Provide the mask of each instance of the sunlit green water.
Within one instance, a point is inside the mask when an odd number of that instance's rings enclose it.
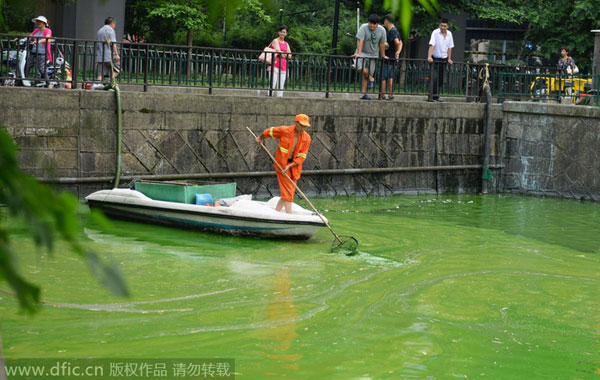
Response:
[[[17,236],[24,274],[43,286],[43,298],[49,303],[33,319],[19,314],[14,298],[0,294],[0,319],[5,355],[10,358],[142,357],[147,358],[235,358],[237,377],[252,379],[286,378],[291,379],[422,379],[426,378],[555,379],[600,378],[600,204],[510,196],[401,196],[388,198],[320,199],[315,201],[338,233],[357,237],[361,255],[349,257],[329,253],[331,234],[325,229],[306,242],[285,242],[227,237],[117,221],[111,233],[89,224],[85,232],[85,244],[120,264],[134,295],[129,299],[115,299],[91,277],[85,264],[59,246],[57,255],[40,259],[26,239]]]

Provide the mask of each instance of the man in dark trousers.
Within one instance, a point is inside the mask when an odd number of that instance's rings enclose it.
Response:
[[[401,41],[399,32],[394,24],[394,20],[391,14],[384,15],[384,26],[387,32],[387,41],[388,47],[385,53],[388,59],[383,65],[383,69],[381,87],[380,98],[387,100],[393,100],[393,82],[395,67],[398,62],[403,43]],[[386,84],[387,86],[387,90],[388,94],[386,94]]]
[[[276,211],[280,211],[284,208],[286,213],[291,214],[296,184],[301,175],[302,170],[302,166],[307,157],[308,151],[311,141],[310,135],[306,132],[306,128],[310,127],[310,118],[305,114],[298,114],[295,118],[295,124],[290,126],[285,126],[273,127],[265,129],[261,135],[256,137],[256,144],[262,144],[266,138],[274,138],[279,140],[279,144],[276,152],[275,159],[279,165],[274,164],[280,188],[281,195],[276,207]],[[286,173],[290,179],[286,178]]]
[[[428,62],[433,63],[433,73],[431,95],[431,99],[428,101],[441,101],[439,97],[440,90],[443,86],[446,64],[454,64],[451,58],[454,45],[452,34],[448,29],[449,25],[449,20],[443,17],[440,21],[439,28],[434,30],[432,33],[429,44],[428,57]]]
[[[120,62],[120,57],[117,49],[115,29],[116,27],[116,20],[112,17],[107,17],[105,21],[105,25],[97,31],[96,54],[97,69],[98,73],[97,80],[102,81],[104,76],[112,75],[113,81],[119,73],[117,63]]]

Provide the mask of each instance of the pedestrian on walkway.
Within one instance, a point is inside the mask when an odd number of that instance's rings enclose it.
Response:
[[[387,31],[387,41],[388,47],[385,53],[388,60],[384,62],[381,85],[380,98],[386,100],[393,100],[393,80],[395,72],[395,68],[398,62],[401,50],[403,45],[398,31],[394,23],[393,15],[387,14],[384,18],[384,26]],[[388,94],[386,94],[386,84],[387,86],[387,90]]]
[[[103,77],[112,75],[113,81],[120,72],[118,64],[120,60],[116,42],[117,41],[115,32],[116,22],[113,17],[107,17],[105,20],[105,25],[97,31],[97,41],[95,46],[96,52],[97,71],[98,73],[97,80],[102,81]]]
[[[52,32],[49,26],[48,20],[43,16],[39,16],[31,20],[37,26],[30,35],[36,38],[32,42],[33,46],[26,59],[25,76],[28,77],[31,70],[35,63],[38,72],[36,76],[47,81],[48,77],[48,74],[46,66],[46,62],[52,62],[51,47],[51,42]],[[47,87],[48,82],[44,82]]]
[[[277,97],[283,97],[283,91],[281,91],[284,87],[287,75],[287,67],[288,61],[291,57],[291,50],[288,42],[284,41],[288,34],[288,29],[286,25],[282,25],[279,29],[278,33],[278,37],[271,42],[270,47],[275,50],[274,56],[275,56],[272,73],[273,89],[278,89],[277,93]]]
[[[432,76],[431,81],[432,85],[430,101],[441,101],[440,96],[440,91],[443,87],[445,69],[447,64],[453,65],[452,56],[452,49],[454,48],[454,44],[452,34],[448,29],[449,27],[449,20],[446,18],[442,18],[439,24],[439,28],[433,31],[429,42],[428,61],[433,64]]]
[[[375,14],[371,14],[368,18],[368,23],[362,25],[359,29],[356,36],[357,40],[357,49],[355,53],[352,57],[356,59],[356,68],[362,77],[361,90],[361,100],[372,100],[367,94],[367,88],[369,81],[369,77],[375,75],[376,68],[378,59],[380,56],[385,58],[386,31],[379,23],[379,16]]]

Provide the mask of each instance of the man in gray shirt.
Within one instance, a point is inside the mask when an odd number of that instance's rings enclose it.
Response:
[[[105,25],[97,31],[97,40],[95,48],[96,52],[96,58],[98,75],[97,80],[102,81],[103,77],[109,75],[112,71],[112,80],[119,74],[119,69],[116,63],[121,61],[118,53],[116,41],[117,41],[115,32],[116,22],[112,16],[105,19]]]
[[[368,18],[368,23],[361,26],[358,31],[356,36],[357,40],[357,48],[356,53],[351,57],[356,58],[356,69],[362,74],[361,99],[366,100],[372,99],[367,94],[367,87],[370,75],[372,76],[375,74],[377,61],[380,56],[385,58],[386,31],[379,23],[379,16],[375,14],[371,14]]]

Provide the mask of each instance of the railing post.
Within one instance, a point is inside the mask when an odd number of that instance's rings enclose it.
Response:
[[[72,78],[71,89],[76,89],[78,85],[79,62],[78,46],[78,42],[77,39],[75,39],[73,45],[73,56],[72,60],[73,64],[72,69]],[[66,53],[66,48],[65,50],[65,55]]]
[[[429,63],[430,75],[429,76],[429,89],[428,102],[433,102],[433,87],[434,83],[433,79],[434,71],[434,63]]]
[[[213,57],[214,55],[211,51],[209,61],[209,74],[208,72],[209,80],[209,94],[212,95],[213,79]]]
[[[597,95],[600,88],[600,83],[598,79],[600,72],[600,29],[591,30],[591,32],[594,33],[594,50],[592,64],[592,75],[593,73],[592,82],[592,89]]]
[[[465,97],[467,102],[469,102],[469,94],[470,76],[469,64],[467,61],[466,65],[465,74]]]
[[[331,67],[332,65],[332,55],[329,55],[328,57],[328,61],[327,68],[328,66],[327,73],[326,92],[325,97],[328,98],[330,97],[330,90],[332,71]]]
[[[268,96],[271,97],[273,96],[273,87],[274,81],[275,75],[274,77],[275,60],[276,58],[275,53],[267,52],[267,54],[271,54],[271,63],[270,70],[267,70],[267,75],[269,82],[269,87]]]
[[[107,45],[109,50],[109,57],[111,64],[111,68],[114,61],[114,55],[113,46],[114,42],[109,42],[111,43]],[[114,81],[112,68],[111,70],[108,76],[109,76],[109,84],[111,84],[112,85]]]
[[[595,100],[595,105],[598,106],[600,105],[600,91],[597,90],[599,89],[592,90],[596,92],[594,94]],[[597,82],[595,83],[600,83],[600,73],[597,73],[595,78]]]
[[[6,80],[2,80],[2,85],[4,85],[6,81],[9,81],[8,77],[9,73],[9,60],[11,48],[11,45],[9,37],[7,35],[6,40],[7,52],[7,56],[5,68],[3,68],[3,75],[1,76],[6,76]],[[18,49],[15,50],[18,51]]]
[[[556,102],[559,104],[563,103],[562,102],[562,93],[563,89],[562,84],[562,75],[561,73],[557,71],[555,75],[554,83],[556,88],[557,88],[556,93]]]
[[[82,77],[82,81],[84,82],[84,86],[87,79],[87,41],[84,42],[83,55],[83,64]],[[95,48],[94,46],[93,53],[95,57],[96,51],[95,53]],[[93,77],[94,73],[92,70],[92,75]]]
[[[148,92],[148,80],[149,62],[150,58],[149,51],[149,47],[147,44],[145,47],[144,73],[143,71],[143,84],[144,82],[143,90],[144,92]]]
[[[503,98],[504,76],[504,72],[502,71],[500,71],[499,80],[499,90],[498,99],[500,104],[504,103],[503,102]]]

